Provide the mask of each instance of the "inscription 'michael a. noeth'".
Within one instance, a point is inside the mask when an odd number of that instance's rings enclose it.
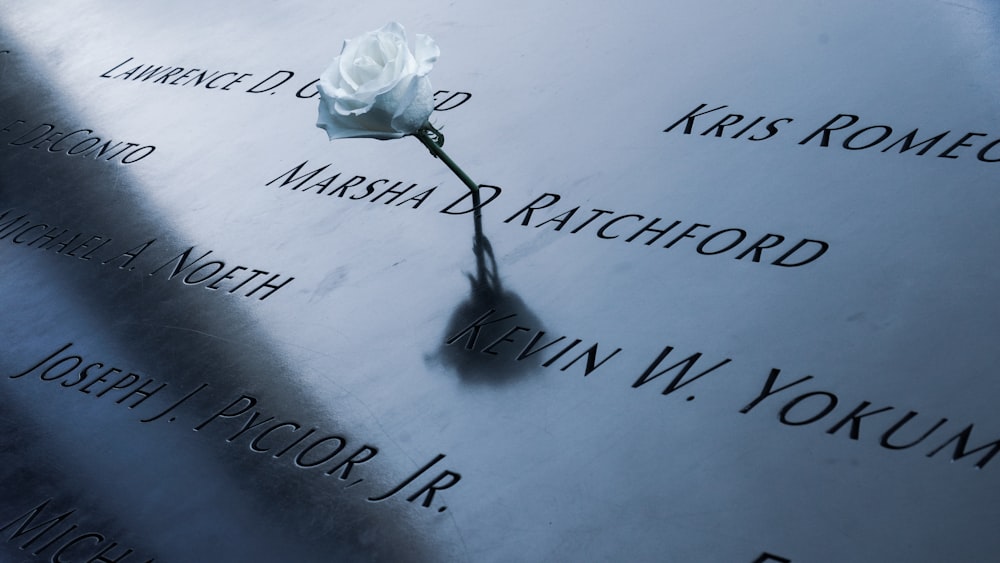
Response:
[[[7,536],[7,543],[14,543],[21,549],[36,557],[43,556],[53,563],[92,562],[139,563],[144,557],[135,556],[134,550],[120,545],[106,534],[95,531],[86,531],[88,527],[82,526],[76,508],[63,511],[49,504],[54,504],[53,499],[46,499],[32,508],[8,521],[0,529],[0,534]],[[156,559],[148,558],[144,563],[153,563]]]
[[[117,270],[132,271],[143,265],[149,276],[165,275],[167,280],[179,280],[186,286],[196,286],[264,300],[296,278],[242,265],[233,266],[222,260],[208,258],[214,251],[208,250],[198,255],[193,246],[179,252],[175,250],[167,254],[149,250],[160,246],[155,238],[136,245],[114,245],[112,237],[88,233],[35,220],[26,212],[9,209],[0,214],[0,240],[8,240],[15,245],[43,250],[85,261],[91,261],[103,266],[115,266]]]

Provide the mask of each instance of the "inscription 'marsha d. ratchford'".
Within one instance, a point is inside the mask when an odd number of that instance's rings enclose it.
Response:
[[[746,229],[733,227],[713,228],[711,224],[678,220],[669,221],[643,213],[620,213],[610,210],[594,208],[586,212],[581,205],[564,208],[554,214],[547,211],[541,218],[533,219],[535,213],[553,206],[563,198],[560,194],[544,193],[505,219],[504,224],[516,221],[520,226],[546,227],[558,232],[568,226],[570,235],[586,231],[601,240],[618,240],[627,243],[638,241],[648,247],[662,241],[658,246],[663,249],[688,248],[703,256],[716,256],[727,255],[737,260],[749,258],[750,262],[761,262],[763,256],[770,265],[792,268],[803,266],[814,262],[826,253],[830,246],[827,242],[816,239],[790,239],[784,235],[772,233],[751,235]]]
[[[417,209],[435,192],[437,186],[427,188],[421,187],[416,183],[408,183],[401,180],[394,181],[387,178],[372,178],[364,175],[327,171],[331,164],[326,164],[313,170],[303,172],[309,161],[305,161],[269,181],[264,185],[279,188],[288,187],[288,189],[302,193],[311,193],[318,196],[344,198],[355,201],[364,201],[386,205],[402,206]]]
[[[751,230],[735,227],[714,227],[707,223],[679,220],[665,220],[650,213],[623,212],[572,205],[555,208],[564,196],[547,192],[520,206],[512,215],[503,219],[503,223],[572,234],[589,234],[600,240],[642,244],[667,249],[689,249],[701,256],[726,256],[750,263],[765,263],[786,268],[795,268],[814,263],[830,249],[830,243],[818,239],[791,237],[771,232],[751,234]],[[348,200],[417,209],[436,193],[438,186],[424,188],[415,183],[334,171],[329,163],[313,169],[307,160],[265,182],[264,186],[289,189],[294,192],[322,197],[328,201]],[[446,215],[463,215],[475,210],[467,203],[468,193],[455,200],[451,200],[437,211]],[[482,184],[480,190],[489,190],[489,195],[483,198],[480,209],[500,198],[503,189],[498,186]]]
[[[123,164],[132,164],[145,158],[156,150],[155,146],[103,138],[88,128],[80,128],[67,132],[57,129],[56,124],[42,123],[32,126],[28,125],[26,121],[18,119],[0,128],[0,137],[15,137],[6,143],[12,146],[21,146],[69,156],[79,156],[96,160],[117,161]]]
[[[19,214],[15,209],[9,209],[0,214],[0,240],[8,240],[14,245],[39,249],[105,266],[115,266],[117,270],[133,271],[143,265],[149,276],[165,275],[167,280],[179,280],[186,286],[196,286],[263,300],[285,287],[296,278],[244,265],[233,265],[215,257],[212,250],[203,251],[197,258],[194,245],[180,252],[173,251],[165,261],[155,238],[136,245],[114,245],[111,237],[79,231],[29,219],[27,211]],[[150,253],[149,248],[157,249]]]

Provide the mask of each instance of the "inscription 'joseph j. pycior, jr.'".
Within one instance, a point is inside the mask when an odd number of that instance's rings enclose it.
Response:
[[[335,476],[345,490],[362,491],[367,502],[378,503],[399,497],[425,508],[436,506],[439,513],[448,508],[434,502],[439,492],[453,487],[461,481],[461,473],[439,467],[446,454],[437,454],[429,461],[396,482],[374,485],[363,476],[359,477],[380,452],[379,447],[368,443],[359,444],[345,433],[332,433],[317,425],[308,425],[299,417],[281,416],[264,410],[258,397],[244,392],[234,399],[219,399],[207,383],[203,383],[179,396],[171,385],[129,369],[116,367],[107,362],[86,360],[81,353],[71,350],[76,345],[71,342],[62,346],[24,370],[7,376],[8,380],[36,379],[48,385],[48,389],[74,390],[84,395],[132,410],[137,409],[143,412],[142,424],[173,423],[183,418],[194,421],[192,431],[217,435],[220,427],[227,443],[243,443],[250,452],[286,461],[286,467],[307,471],[319,471],[321,477]]]

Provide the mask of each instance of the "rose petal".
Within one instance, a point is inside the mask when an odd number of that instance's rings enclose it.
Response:
[[[330,139],[360,137],[380,139],[394,139],[414,132],[426,123],[433,109],[433,92],[426,76],[439,56],[439,50],[434,40],[425,35],[416,35],[416,48],[411,53],[403,26],[395,22],[390,22],[381,28],[344,42],[341,53],[321,75],[317,85],[320,97],[317,126],[324,129]]]
[[[433,94],[430,82],[426,77],[412,77],[398,101],[395,112],[391,121],[391,125],[394,130],[409,133],[415,132],[426,124],[433,109]]]
[[[358,84],[352,76],[351,67],[356,50],[353,42],[349,40],[345,40],[340,55],[334,59],[333,64],[329,67],[327,71],[334,79],[334,83],[345,83],[353,89],[357,88]]]
[[[430,36],[422,34],[416,34],[416,43],[414,53],[414,57],[418,66],[416,70],[417,75],[423,76],[430,72],[430,71],[440,55],[440,50],[437,44]]]
[[[405,28],[399,23],[393,21],[386,24],[375,33],[385,32],[397,36],[402,39],[402,44],[407,44]]]
[[[394,139],[402,137],[403,133],[383,128],[379,125],[386,122],[384,116],[377,114],[366,114],[360,117],[348,117],[340,116],[324,111],[321,105],[318,115],[317,126],[324,129],[327,133],[330,140],[345,138],[373,138],[383,140]]]

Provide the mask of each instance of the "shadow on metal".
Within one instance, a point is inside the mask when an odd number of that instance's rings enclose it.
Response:
[[[48,498],[62,511],[72,509],[125,535],[124,522],[136,552],[156,554],[157,560],[275,560],[316,561],[376,559],[441,560],[434,537],[419,534],[418,509],[405,502],[371,503],[334,477],[285,464],[225,439],[239,427],[216,424],[195,434],[190,428],[214,407],[242,394],[264,392],[269,408],[314,421],[354,439],[348,422],[343,423],[298,380],[295,364],[286,359],[243,302],[196,291],[94,261],[82,262],[36,246],[10,244],[16,237],[13,223],[8,238],[0,242],[6,321],[1,334],[9,341],[0,365],[6,401],[0,418],[6,462],[0,472],[3,526]],[[151,188],[118,164],[51,153],[28,146],[0,146],[0,212],[14,210],[9,219],[24,214],[32,224],[45,222],[86,233],[113,233],[115,242],[157,239],[156,245],[182,249],[193,244],[174,219],[142,196]],[[170,382],[164,393],[183,393],[203,383],[211,384],[176,419],[140,424],[143,414],[40,380],[36,373],[12,383],[8,378],[69,340],[87,358],[152,372],[158,382]],[[85,115],[70,93],[58,91],[48,77],[55,62],[34,57],[7,29],[8,22],[0,27],[0,95],[4,125],[20,118],[25,128],[47,123],[101,130],[99,119]],[[389,488],[391,477],[375,474],[368,478],[372,492]],[[7,541],[0,550],[0,559],[22,558],[17,544]]]
[[[507,384],[538,370],[533,362],[518,359],[520,347],[513,343],[517,334],[504,334],[516,327],[542,329],[542,322],[529,308],[521,297],[503,287],[492,245],[481,229],[477,229],[473,249],[476,259],[476,274],[468,274],[470,285],[470,295],[455,308],[449,319],[442,345],[437,355],[443,364],[455,370],[464,382],[472,384]]]

